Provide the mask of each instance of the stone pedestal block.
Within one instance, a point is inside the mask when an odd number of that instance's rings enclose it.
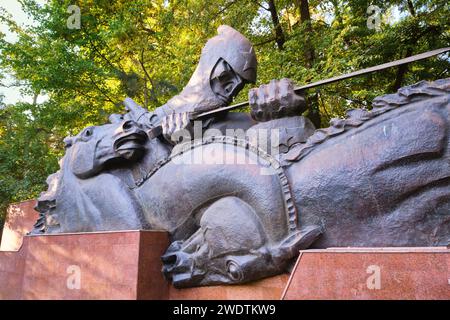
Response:
[[[174,300],[254,300],[279,300],[289,278],[287,273],[253,282],[248,284],[236,285],[202,287],[182,289],[177,289],[172,286],[169,289],[169,299]]]
[[[168,246],[168,236],[166,232],[150,231],[124,231],[118,232],[89,233],[33,236],[25,236],[22,248],[17,252],[0,252],[0,299],[168,299],[168,285],[161,273],[162,264],[160,257]]]
[[[450,299],[450,249],[444,247],[434,248],[336,248],[321,250],[302,250],[291,275],[284,274],[244,285],[203,287],[183,289],[176,289],[165,280],[161,273],[162,264],[160,257],[165,251],[169,243],[168,233],[161,231],[125,231],[29,236],[24,236],[32,227],[38,215],[33,209],[35,201],[12,204],[9,209],[0,252],[0,299],[195,299],[265,299]]]
[[[234,299],[279,299],[288,279],[287,274],[277,276],[248,284],[232,286],[217,286],[182,289],[176,289],[165,280],[161,272],[162,265],[160,257],[168,247],[168,236],[167,232],[151,231],[122,231],[118,232],[85,233],[53,235],[25,236],[20,250],[16,252],[0,252],[0,299],[172,299],[219,299],[223,300]]]
[[[283,294],[283,299],[446,299],[450,299],[450,250],[444,247],[426,248],[343,248],[319,250],[302,250]]]
[[[36,204],[35,199],[23,202],[11,204],[8,208],[5,222],[1,238],[0,251],[17,251],[21,247],[23,236],[28,232],[32,230],[34,223],[38,220],[39,213],[33,209]]]

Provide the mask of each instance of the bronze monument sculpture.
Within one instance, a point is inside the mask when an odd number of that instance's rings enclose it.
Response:
[[[245,83],[256,81],[256,57],[250,42],[234,29],[222,25],[217,36],[208,41],[193,76],[184,90],[155,111],[148,111],[127,98],[124,103],[128,112],[123,115],[111,115],[109,124],[86,128],[75,137],[66,138],[66,153],[60,163],[60,170],[48,178],[49,189],[38,198],[37,210],[42,214],[32,233],[55,233],[129,229],[168,230],[172,242],[163,257],[163,271],[176,287],[241,283],[281,273],[291,265],[300,249],[346,246],[443,246],[450,242],[450,78],[403,87],[397,93],[375,98],[372,110],[351,109],[346,119],[332,119],[330,127],[316,130],[310,121],[301,115],[305,108],[305,99],[295,93],[293,83],[286,78],[252,90],[249,95],[252,114],[220,112],[195,125],[193,116],[229,105]],[[258,136],[261,132],[275,132],[278,139]],[[192,134],[195,139],[185,139]]]

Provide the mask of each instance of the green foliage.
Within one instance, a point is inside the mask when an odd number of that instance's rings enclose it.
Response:
[[[151,110],[163,104],[186,84],[196,65],[202,48],[208,38],[214,35],[219,24],[229,24],[243,33],[253,42],[258,58],[258,85],[275,78],[289,77],[300,85],[449,45],[449,7],[446,0],[379,1],[349,0],[320,1],[310,0],[308,4],[311,17],[311,32],[306,22],[300,20],[299,1],[278,0],[274,2],[285,38],[282,51],[276,46],[274,26],[266,1],[244,0],[143,0],[132,1],[80,0],[52,0],[40,7],[34,0],[21,0],[24,10],[36,21],[36,25],[24,27],[17,25],[12,17],[0,10],[0,21],[9,25],[10,30],[18,36],[18,41],[10,44],[0,33],[0,71],[14,76],[22,85],[22,90],[32,95],[46,94],[50,98],[44,104],[22,103],[5,106],[0,98],[0,213],[11,202],[36,197],[45,187],[45,177],[58,169],[57,160],[63,153],[62,139],[67,135],[76,133],[86,125],[104,123],[111,112],[121,112],[120,102],[128,95]],[[363,77],[350,79],[309,92],[320,113],[320,121],[324,127],[331,118],[344,116],[347,108],[365,106],[370,108],[370,102],[375,96],[395,91],[396,80],[404,86],[422,80],[448,77],[449,59],[434,58],[411,65],[404,72],[394,69]],[[370,4],[378,5],[382,13],[381,32],[367,28],[367,9]],[[69,14],[66,7],[75,3],[81,8],[81,29],[69,29],[66,24]],[[387,23],[396,5],[400,17],[395,23]],[[247,100],[248,87],[238,96],[237,101]],[[313,48],[314,56],[310,62],[305,54],[308,48]]]

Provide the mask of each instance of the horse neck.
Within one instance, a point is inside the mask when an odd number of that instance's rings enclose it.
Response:
[[[117,177],[130,187],[134,188],[137,185],[148,175],[148,173],[155,169],[158,165],[160,163],[168,158],[171,152],[171,148],[167,145],[160,141],[160,140],[156,138],[148,141],[145,147],[145,153],[142,159],[134,164],[122,167],[118,167],[108,170],[109,173]]]

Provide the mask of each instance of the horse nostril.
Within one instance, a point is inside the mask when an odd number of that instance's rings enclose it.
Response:
[[[161,258],[164,264],[175,264],[177,261],[177,255],[175,254],[170,254],[166,255],[163,255]]]
[[[130,130],[134,128],[135,126],[135,122],[131,120],[127,120],[129,121],[124,122],[122,126],[122,127],[125,132]]]

